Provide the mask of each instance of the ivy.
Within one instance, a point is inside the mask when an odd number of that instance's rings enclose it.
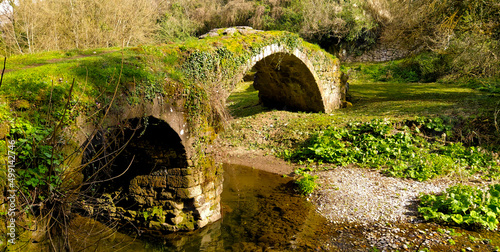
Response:
[[[55,145],[49,142],[53,129],[41,125],[33,124],[18,119],[17,122],[11,125],[11,130],[10,134],[13,139],[16,139],[16,156],[19,169],[19,184],[20,188],[24,193],[28,193],[32,190],[40,187],[49,189],[46,191],[42,190],[40,194],[47,194],[54,189],[59,187],[62,182],[60,175],[62,171],[63,155],[57,150]]]

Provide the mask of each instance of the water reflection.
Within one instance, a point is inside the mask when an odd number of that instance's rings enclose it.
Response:
[[[222,194],[222,205],[223,219],[198,231],[187,233],[177,233],[164,236],[160,239],[156,238],[148,238],[152,241],[147,244],[148,248],[161,251],[250,251],[277,250],[281,251],[290,250],[308,250],[321,248],[326,232],[324,228],[326,224],[325,219],[317,214],[313,206],[302,197],[293,193],[294,188],[292,179],[283,178],[277,175],[242,166],[230,165],[224,165],[224,190]]]

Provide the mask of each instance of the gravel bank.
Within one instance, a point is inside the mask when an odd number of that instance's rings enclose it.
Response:
[[[318,211],[333,223],[350,223],[365,224],[387,222],[403,222],[412,223],[417,222],[417,200],[420,193],[437,193],[456,183],[446,179],[440,179],[423,182],[398,178],[386,177],[382,175],[377,171],[362,168],[340,167],[332,170],[319,172],[314,173],[319,177],[317,181],[321,186],[317,191],[309,196],[308,199],[317,205]]]

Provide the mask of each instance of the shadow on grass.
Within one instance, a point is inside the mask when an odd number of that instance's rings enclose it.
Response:
[[[259,100],[258,94],[258,90],[255,89],[252,80],[248,82],[240,82],[232,93],[227,100],[227,103],[230,114],[235,118],[239,118],[246,117],[258,114],[265,111],[269,111],[270,109],[262,105]]]
[[[358,83],[354,82],[351,86],[351,94],[353,107],[343,110],[342,113],[364,116],[380,116],[389,117],[393,116],[397,117],[428,116],[444,115],[449,116],[469,116],[481,113],[488,113],[493,112],[500,96],[450,84],[436,83],[402,83],[380,82]]]

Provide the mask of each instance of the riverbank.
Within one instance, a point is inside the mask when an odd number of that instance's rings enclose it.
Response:
[[[382,174],[381,170],[365,168],[360,168],[356,165],[338,166],[332,164],[311,162],[296,163],[286,162],[282,158],[285,152],[298,147],[315,134],[331,126],[342,127],[352,122],[385,119],[398,122],[413,120],[418,117],[429,117],[446,116],[456,118],[472,118],[471,126],[481,116],[493,115],[496,100],[496,96],[464,87],[441,83],[375,83],[361,78],[351,82],[352,107],[338,110],[330,114],[300,113],[265,109],[259,104],[257,94],[249,82],[240,84],[235,91],[235,95],[229,98],[228,104],[233,116],[226,131],[220,135],[215,146],[217,158],[219,162],[240,164],[290,177],[297,168],[312,170],[311,174],[317,176],[318,189],[306,197],[316,206],[316,210],[331,222],[335,229],[331,234],[331,243],[324,245],[331,250],[350,251],[355,247],[360,251],[396,250],[405,251],[413,251],[426,248],[436,250],[494,251],[500,243],[498,232],[461,229],[457,227],[426,223],[417,212],[418,196],[422,193],[438,193],[455,184],[460,183],[483,187],[495,181],[484,180],[477,176],[444,175],[424,182],[410,179],[390,177]],[[474,141],[482,141],[481,134],[487,136],[488,132],[476,131],[478,135]],[[467,131],[463,130],[461,137],[467,139]]]

